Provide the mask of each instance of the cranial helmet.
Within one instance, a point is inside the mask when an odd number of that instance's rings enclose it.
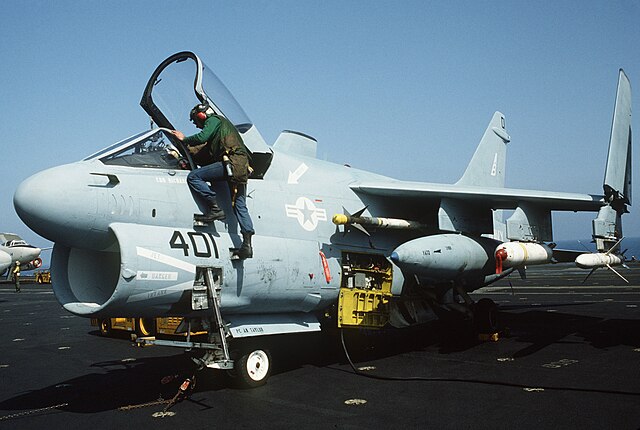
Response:
[[[190,117],[191,121],[197,125],[199,124],[203,124],[208,117],[214,113],[213,109],[206,103],[201,103],[194,106],[190,112]]]

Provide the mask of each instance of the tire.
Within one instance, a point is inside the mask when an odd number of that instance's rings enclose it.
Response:
[[[493,300],[487,298],[483,298],[476,303],[474,313],[474,319],[475,327],[478,333],[487,334],[498,332],[498,311],[497,306]]]
[[[154,318],[137,318],[135,322],[136,325],[135,330],[136,334],[140,336],[155,336],[156,332],[156,322]]]
[[[236,379],[240,386],[247,388],[254,388],[266,384],[271,372],[272,364],[271,355],[267,349],[251,349],[234,362],[234,368],[231,373]]]

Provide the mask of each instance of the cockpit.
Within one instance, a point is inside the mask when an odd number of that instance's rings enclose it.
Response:
[[[155,168],[172,169],[187,168],[188,163],[181,153],[180,149],[172,142],[171,135],[166,129],[155,129],[131,137],[111,146],[88,157],[84,160],[98,159],[103,163],[107,165],[112,165],[145,168]]]
[[[273,153],[239,104],[213,72],[192,52],[181,52],[170,57],[160,64],[151,77],[146,87],[140,104],[150,117],[156,127],[120,141],[85,158],[85,161],[97,159],[107,165],[125,166],[139,168],[182,169],[190,170],[196,167],[189,153],[181,142],[172,135],[169,130],[180,130],[186,135],[194,134],[200,131],[190,122],[189,113],[193,106],[199,103],[208,103],[217,114],[227,117],[235,126],[251,154],[252,179],[261,179],[271,164]]]
[[[33,246],[29,245],[26,241],[19,239],[21,240],[13,240],[6,242],[4,246],[9,247],[7,248],[20,247],[29,247],[33,248]]]

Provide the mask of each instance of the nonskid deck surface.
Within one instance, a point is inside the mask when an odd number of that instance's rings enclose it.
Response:
[[[275,369],[266,386],[245,391],[231,386],[221,372],[209,371],[197,373],[195,391],[185,400],[168,409],[175,415],[158,417],[165,404],[120,409],[173,397],[182,381],[193,374],[193,365],[187,354],[167,347],[133,348],[125,337],[102,338],[88,320],[70,315],[57,304],[49,286],[23,282],[21,294],[14,293],[12,283],[0,283],[0,428],[72,428],[76,427],[111,428],[152,425],[158,428],[386,428],[393,426],[416,428],[634,428],[640,427],[640,265],[632,263],[631,270],[620,269],[630,284],[601,269],[582,284],[587,272],[566,265],[530,269],[524,282],[516,275],[473,294],[474,298],[489,297],[498,303],[504,330],[498,342],[480,342],[442,323],[405,331],[345,333],[345,345],[356,365],[363,373],[397,380],[374,379],[354,374],[343,352],[339,336],[312,335],[271,338]]]

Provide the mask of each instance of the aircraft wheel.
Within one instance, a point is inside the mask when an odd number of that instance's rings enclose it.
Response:
[[[101,335],[106,336],[110,334],[111,329],[110,320],[108,319],[103,319],[101,320],[100,321],[100,331]]]
[[[154,336],[156,332],[156,323],[154,318],[136,318],[136,333],[140,336]]]
[[[270,352],[265,349],[254,349],[252,348],[235,361],[233,371],[229,372],[238,382],[242,386],[252,388],[261,386],[265,384],[270,375],[272,362]]]
[[[497,306],[493,300],[487,298],[483,298],[476,303],[474,313],[474,319],[476,330],[480,333],[494,333],[498,331],[498,311]]]

